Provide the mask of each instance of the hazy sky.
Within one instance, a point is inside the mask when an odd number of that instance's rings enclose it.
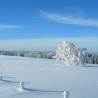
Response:
[[[98,37],[98,0],[0,0],[0,40],[7,40],[30,39],[41,39],[46,38],[44,39],[51,38],[85,38]]]
[[[0,50],[3,51],[1,50],[5,50],[14,51],[12,50],[18,51],[16,50],[21,51],[54,51],[56,50],[58,45],[63,41],[66,39],[68,41],[74,42],[78,44],[80,48],[88,48],[86,49],[90,52],[98,52],[98,38],[96,37],[97,38],[93,37],[95,38],[90,37],[92,38],[53,38],[49,39],[51,38],[41,39],[22,39],[18,40],[20,39],[16,40],[6,40],[0,41]]]

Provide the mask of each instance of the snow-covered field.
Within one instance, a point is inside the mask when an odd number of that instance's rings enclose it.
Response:
[[[65,91],[65,90],[69,92],[69,98],[98,98],[98,65],[86,65],[86,67],[66,67],[62,64],[64,63],[57,62],[54,60],[30,58],[17,57],[9,56],[0,56],[0,76],[3,76],[3,81],[0,82],[0,98],[63,98],[63,91]],[[23,92],[20,92],[16,90],[19,88],[19,82],[25,82],[25,88]]]

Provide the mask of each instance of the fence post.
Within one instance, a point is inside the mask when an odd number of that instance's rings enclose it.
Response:
[[[20,89],[24,89],[24,83],[22,82],[19,83]]]
[[[24,82],[20,82],[19,84],[19,88],[17,89],[16,90],[20,92],[23,92],[24,90]]]
[[[64,91],[63,93],[63,97],[65,98],[69,98],[69,92],[68,91]]]

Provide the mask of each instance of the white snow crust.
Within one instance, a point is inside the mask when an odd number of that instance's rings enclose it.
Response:
[[[0,98],[63,98],[63,93],[64,91],[68,91],[69,93],[69,98],[98,98],[98,65],[88,64],[87,63],[85,67],[67,67],[61,62],[57,63],[55,60],[49,59],[41,59],[21,57],[5,56],[0,56],[0,76],[3,76],[2,81],[1,83],[0,81]],[[22,92],[16,90],[19,88],[19,84],[20,82],[24,82],[24,88]]]

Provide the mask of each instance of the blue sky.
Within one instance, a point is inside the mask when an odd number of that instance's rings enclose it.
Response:
[[[28,39],[38,39],[60,38],[85,38],[98,37],[98,10],[97,12],[98,6],[98,0],[0,0],[0,40],[9,40]]]

